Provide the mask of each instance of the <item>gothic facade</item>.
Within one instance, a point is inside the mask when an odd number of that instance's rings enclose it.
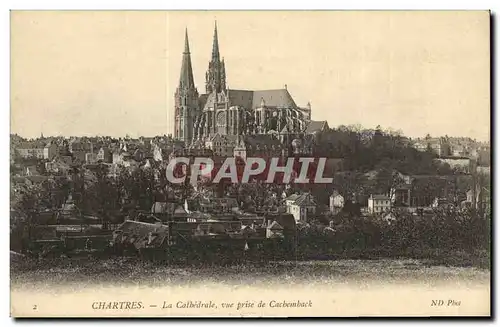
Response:
[[[217,29],[217,25],[215,25],[211,58],[206,75],[204,94],[199,94],[195,86],[189,48],[188,34],[186,29],[185,43],[179,84],[175,94],[175,137],[188,145],[204,144],[218,135],[223,136],[237,136],[263,134],[272,134],[280,136],[303,133],[309,124],[311,117],[311,108],[309,103],[306,107],[298,107],[286,87],[280,89],[255,91],[228,89],[226,85],[226,72],[224,59],[220,57]]]

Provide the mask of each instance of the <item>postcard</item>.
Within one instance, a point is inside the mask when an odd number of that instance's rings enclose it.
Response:
[[[11,317],[368,317],[491,316],[490,11],[53,11],[11,11],[10,249]]]

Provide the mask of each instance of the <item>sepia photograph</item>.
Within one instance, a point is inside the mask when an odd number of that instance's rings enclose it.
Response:
[[[490,59],[491,13],[487,11],[230,11],[11,10],[10,15],[10,315],[15,318],[70,317],[491,317],[491,100]]]

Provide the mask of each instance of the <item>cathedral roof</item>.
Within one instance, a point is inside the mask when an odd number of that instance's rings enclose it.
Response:
[[[266,107],[272,107],[295,108],[297,107],[292,97],[287,89],[265,90],[259,90],[255,91],[247,90],[238,90],[228,89],[228,95],[231,106],[240,106],[249,109],[253,109],[261,107],[261,103],[264,103]]]
[[[235,90],[229,89],[228,91],[228,95],[231,106],[238,106],[242,107],[246,109],[252,109],[254,91],[242,90]]]
[[[270,90],[254,91],[252,108],[256,108],[260,107],[262,99],[267,107],[278,107],[295,108],[296,105],[293,99],[287,89],[279,89],[275,90]]]

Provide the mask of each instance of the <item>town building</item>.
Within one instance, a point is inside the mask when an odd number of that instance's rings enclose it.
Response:
[[[445,137],[437,137],[433,138],[429,136],[422,139],[417,139],[413,144],[416,149],[420,151],[430,151],[434,153],[440,157],[448,156],[452,155],[452,150],[450,144],[449,139]]]
[[[286,208],[287,213],[292,214],[297,222],[301,222],[305,223],[316,214],[317,204],[313,196],[309,193],[304,193],[302,194],[294,194],[285,199]]]
[[[58,154],[58,145],[54,142],[50,142],[46,143],[42,141],[35,142],[25,142],[21,143],[17,149],[18,154],[23,158],[33,158],[51,160]]]
[[[284,229],[277,221],[269,221],[269,224],[266,229],[266,238],[282,238],[284,237],[283,233]]]
[[[390,196],[391,202],[393,206],[400,206],[409,207],[411,204],[411,191],[412,187],[411,184],[401,184],[403,185],[396,186],[391,188],[390,192]]]
[[[93,144],[84,140],[82,140],[76,139],[69,143],[69,150],[72,154],[73,158],[82,163],[86,162],[86,154],[89,153],[93,153]]]
[[[452,204],[452,202],[448,199],[447,198],[435,197],[431,205],[432,208],[446,208],[451,206]]]
[[[391,199],[389,196],[380,194],[373,194],[369,197],[368,202],[368,212],[371,214],[377,214],[386,212],[390,210],[391,208]]]
[[[332,194],[329,199],[329,204],[330,212],[335,213],[339,212],[344,206],[345,202],[345,200],[343,196],[335,190],[334,190]]]
[[[111,163],[112,161],[112,154],[111,150],[107,147],[101,147],[98,152],[97,155],[97,161],[101,161],[105,163]]]

